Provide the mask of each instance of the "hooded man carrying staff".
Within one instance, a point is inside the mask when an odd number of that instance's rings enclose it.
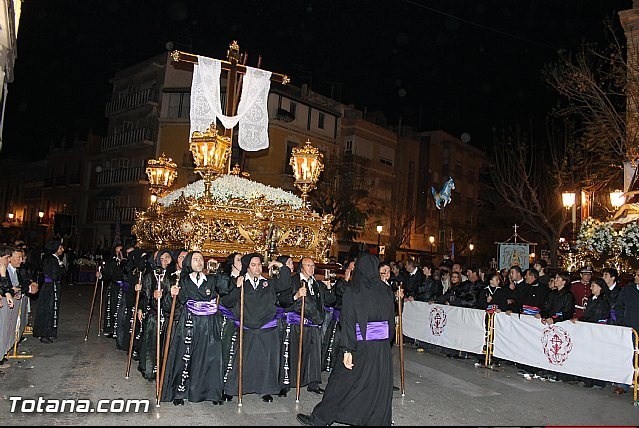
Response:
[[[59,317],[61,281],[65,271],[62,261],[62,256],[64,249],[60,241],[50,241],[45,248],[45,254],[42,260],[42,268],[44,279],[40,287],[37,310],[33,328],[33,337],[40,337],[41,343],[51,343],[57,336],[57,332]]]
[[[218,294],[223,295],[228,292],[228,276],[220,274],[203,274],[205,263],[202,253],[196,251],[188,253],[182,264],[182,274],[178,285],[172,285],[170,293],[177,301],[177,306],[182,307],[181,315],[175,328],[167,358],[161,401],[173,401],[173,405],[184,405],[186,399],[191,402],[212,401],[214,405],[222,404],[222,356],[219,319],[216,315]]]
[[[279,278],[266,279],[262,275],[262,260],[259,253],[251,253],[242,257],[242,269],[236,281],[236,287],[226,296],[222,296],[222,304],[233,311],[237,326],[239,326],[241,289],[244,288],[243,353],[242,393],[260,393],[264,402],[273,402],[272,396],[280,391],[278,378],[280,358],[280,336],[278,327],[277,306],[286,306],[291,304],[291,271],[287,266],[278,261],[270,262],[279,267]],[[225,387],[225,394],[237,396],[239,373],[238,354],[236,350],[232,355],[231,367]]]

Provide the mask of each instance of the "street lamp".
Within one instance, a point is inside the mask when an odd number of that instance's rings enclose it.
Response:
[[[380,255],[381,243],[381,235],[383,228],[383,226],[381,225],[377,225],[376,229],[378,234],[378,244],[377,242],[378,255]]]
[[[572,208],[572,239],[575,240],[576,236],[576,194],[573,192],[562,192],[562,198],[563,206],[568,210]]]
[[[8,216],[9,220],[13,220],[15,216],[15,214],[13,213],[8,213]]]
[[[616,190],[609,193],[611,204],[616,211],[619,207],[620,207],[625,203],[625,199],[624,192],[620,190]]]
[[[431,235],[430,237],[429,235],[429,241],[431,245],[431,260],[433,257],[434,247],[435,237]]]
[[[41,222],[43,218],[45,213],[43,212],[45,211],[40,211],[38,212],[38,216],[40,220]]]
[[[472,266],[472,253],[474,249],[474,244],[470,243],[469,246],[469,252],[470,250],[469,257],[469,266]]]

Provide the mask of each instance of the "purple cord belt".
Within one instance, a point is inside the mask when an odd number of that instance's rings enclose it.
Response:
[[[385,340],[389,338],[389,330],[388,321],[378,321],[374,322],[368,322],[366,325],[366,341]],[[362,336],[359,323],[355,324],[357,340],[360,341],[364,340]]]

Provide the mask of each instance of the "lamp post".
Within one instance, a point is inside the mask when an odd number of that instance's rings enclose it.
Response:
[[[474,244],[470,243],[469,246],[469,263],[469,267],[472,266],[472,253],[474,249]]]
[[[376,229],[378,234],[377,250],[378,256],[381,256],[380,252],[381,246],[381,235],[383,228],[383,226],[381,225],[377,225]]]
[[[429,240],[431,247],[431,261],[433,258],[435,237],[431,235],[430,237],[429,235]]]
[[[177,164],[173,162],[171,158],[167,158],[163,152],[159,159],[149,159],[147,163],[147,167],[145,171],[149,179],[151,194],[151,205],[154,205],[157,201],[158,196],[161,196],[172,184],[177,175]]]
[[[564,207],[568,210],[572,208],[572,240],[576,240],[576,194],[573,192],[562,192],[562,202]]]
[[[610,197],[610,201],[612,206],[615,211],[619,209],[620,207],[624,205],[626,199],[624,195],[624,192],[620,190],[617,190],[610,192],[609,197]]]
[[[310,140],[307,140],[304,147],[300,148],[296,147],[292,149],[292,155],[289,163],[292,167],[294,173],[295,179],[294,185],[302,192],[302,197],[304,208],[308,208],[307,201],[308,193],[316,188],[320,173],[324,170],[323,156],[316,147],[312,146]]]

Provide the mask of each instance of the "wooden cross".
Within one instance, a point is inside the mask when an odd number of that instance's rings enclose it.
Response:
[[[240,89],[242,84],[242,79],[247,70],[246,62],[249,56],[245,53],[240,55],[238,41],[233,41],[229,46],[227,53],[227,61],[221,60],[221,69],[227,73],[226,97],[225,112],[225,116],[232,116],[236,115]],[[239,162],[241,169],[244,169],[244,151],[240,149],[238,144],[237,139],[233,139],[233,129],[225,130],[224,135],[229,137],[233,140],[232,147],[231,158],[229,164],[229,170],[231,165]],[[176,50],[170,53],[173,61],[197,64],[198,60],[197,55]],[[285,74],[272,73],[271,78],[272,81],[284,85],[290,83],[290,78]],[[261,54],[258,58],[257,69],[261,64]]]

